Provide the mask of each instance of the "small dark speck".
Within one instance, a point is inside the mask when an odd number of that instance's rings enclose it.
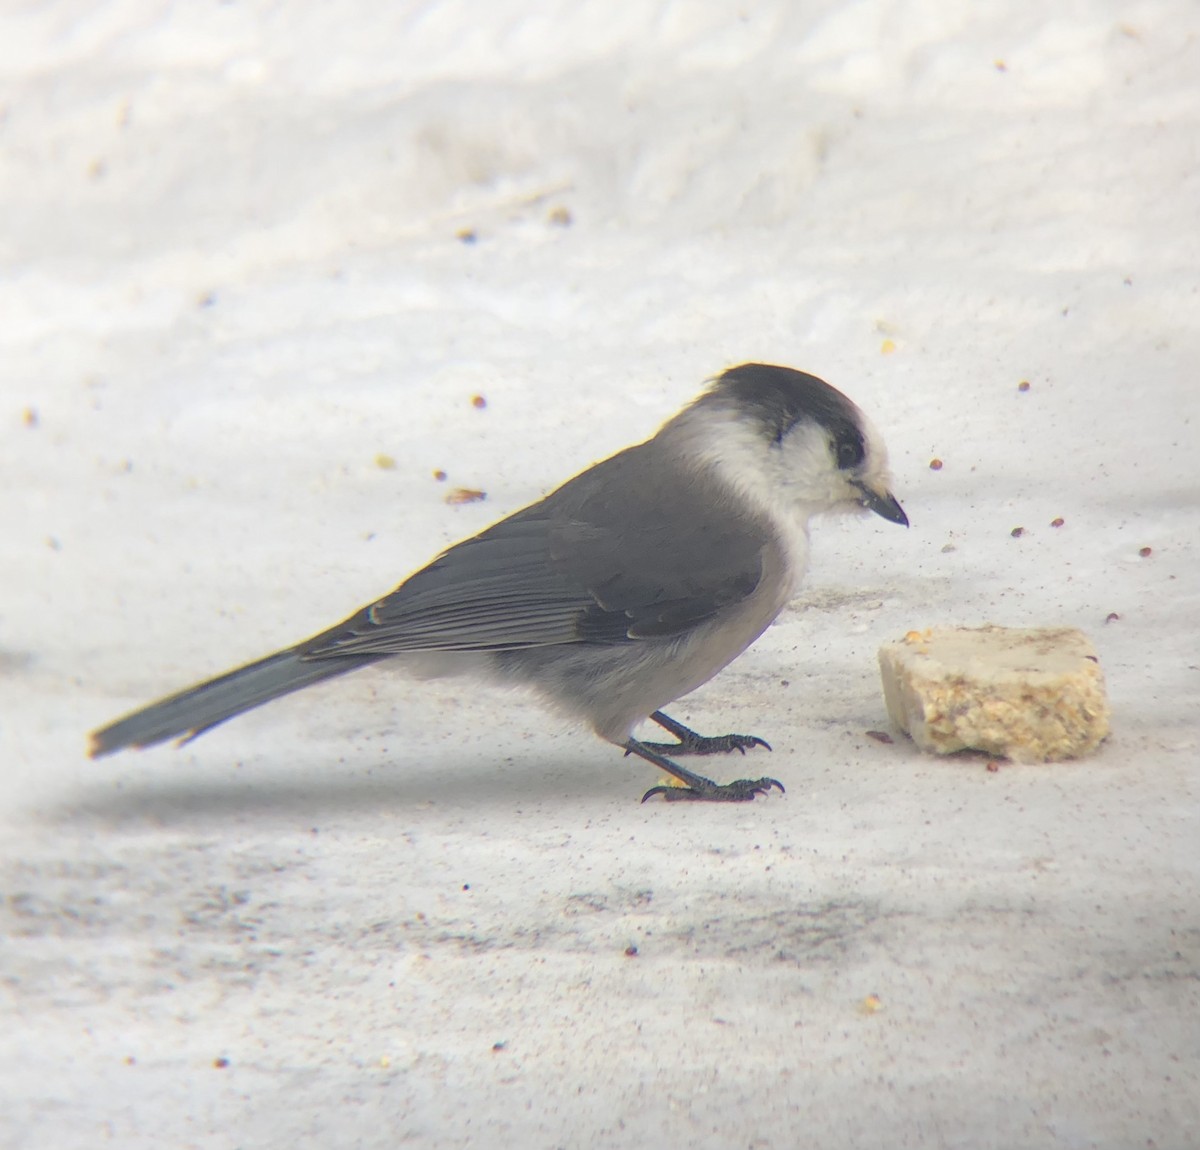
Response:
[[[637,957],[639,953],[637,945],[631,944],[625,948],[624,953],[625,957]]]
[[[1093,662],[1098,664],[1099,660],[1097,656],[1093,655],[1086,655],[1085,658]]]
[[[1050,526],[1056,528],[1064,526],[1065,520],[1061,517],[1057,517],[1051,521]]]
[[[785,688],[790,687],[790,680],[785,679],[780,681],[780,685]]]
[[[500,1052],[506,1049],[508,1041],[502,1040],[494,1043],[491,1048],[493,1052]]]
[[[894,740],[888,732],[880,730],[868,730],[864,733],[869,737],[883,744],[893,744]]]
[[[471,888],[469,883],[464,883],[461,889],[464,891],[469,891]]]
[[[229,1059],[223,1056],[220,1056],[213,1060],[213,1067],[217,1069],[222,1069],[227,1068],[230,1064]]]
[[[1015,527],[1010,533],[1013,538],[1021,538],[1025,533],[1025,529],[1022,527]]]
[[[1111,612],[1106,616],[1105,623],[1109,623],[1121,620],[1120,619],[1120,615],[1115,612]]]
[[[986,771],[990,773],[998,773],[1000,769],[1000,764],[996,761],[989,761],[986,765]]]
[[[1145,547],[1140,548],[1138,553],[1140,557],[1145,558],[1149,557],[1152,553],[1152,549],[1148,546],[1143,546]]]
[[[477,394],[472,397],[471,402],[473,407],[479,410],[485,409],[487,406],[487,399],[482,395]]]
[[[1028,392],[1031,386],[1030,381],[1024,380],[1018,383],[1018,392]]]

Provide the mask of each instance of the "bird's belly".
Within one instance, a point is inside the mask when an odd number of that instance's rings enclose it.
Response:
[[[764,579],[755,593],[742,603],[682,636],[634,640],[611,646],[568,645],[510,652],[496,658],[500,678],[529,685],[556,708],[586,722],[603,738],[622,746],[633,730],[646,716],[701,686],[750,646],[772,622],[792,594],[790,582]]]

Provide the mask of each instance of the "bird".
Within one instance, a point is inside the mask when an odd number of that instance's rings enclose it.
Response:
[[[836,388],[812,374],[773,364],[747,363],[725,370],[652,437],[589,467],[543,498],[446,550],[381,598],[310,638],[159,700],[90,734],[92,758],[178,739],[181,745],[231,718],[303,688],[389,659],[425,675],[470,674],[530,689],[552,708],[588,725],[600,738],[674,776],[642,795],[674,801],[745,802],[785,787],[774,777],[742,778],[721,784],[686,767],[677,759],[771,747],[756,735],[703,736],[669,717],[662,709],[707,681],[755,642],[796,594],[808,563],[810,520],[823,513],[872,513],[906,527],[908,518],[892,492],[885,444],[865,414]],[[669,733],[674,742],[643,741],[633,734],[648,719]]]

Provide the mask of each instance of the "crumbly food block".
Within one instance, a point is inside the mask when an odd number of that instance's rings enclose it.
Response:
[[[1021,629],[987,626],[979,628],[937,628],[909,632],[903,639],[880,647],[879,656],[886,705],[891,719],[925,751],[942,754],[971,749],[1020,762],[1056,761],[1083,756],[1093,751],[1108,734],[1110,713],[1103,674],[1092,643],[1075,628]]]

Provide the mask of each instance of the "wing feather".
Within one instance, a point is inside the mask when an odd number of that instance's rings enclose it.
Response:
[[[644,443],[594,466],[544,499],[448,550],[386,596],[303,646],[303,658],[399,654],[423,651],[497,651],[576,643],[615,644],[683,633],[752,593],[760,580],[767,537],[763,524],[729,502],[729,493],[702,473],[681,473],[664,484]]]

